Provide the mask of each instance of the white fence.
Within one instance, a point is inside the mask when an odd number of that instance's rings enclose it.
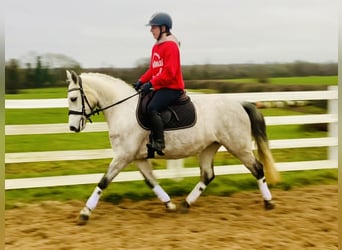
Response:
[[[317,123],[328,123],[328,136],[324,138],[303,138],[280,140],[271,140],[270,145],[271,149],[311,147],[319,147],[324,146],[328,147],[328,159],[316,161],[285,162],[277,163],[276,165],[279,171],[304,170],[313,169],[334,168],[338,167],[338,99],[338,90],[336,85],[325,91],[305,91],[254,93],[224,94],[235,99],[254,102],[261,101],[295,101],[328,100],[328,114],[306,115],[265,117],[266,123],[268,125],[312,124]],[[111,149],[100,149],[96,150],[58,151],[31,152],[20,153],[5,153],[5,163],[42,162],[46,161],[79,160],[112,158],[113,154]],[[86,184],[97,183],[104,173],[92,174],[46,177],[11,179],[5,180],[5,190],[15,189]],[[64,133],[71,133],[68,129],[68,124],[59,124],[15,125],[6,125],[5,130],[5,135],[10,135]],[[45,100],[5,100],[5,109],[63,108],[68,106],[66,99],[49,99]],[[167,163],[167,169],[153,171],[158,178],[179,178],[184,177],[199,176],[199,168],[182,168],[182,160],[169,160]],[[231,166],[215,166],[215,174],[220,175],[242,173],[248,173],[248,170],[242,165],[235,165]],[[118,182],[124,181],[143,180],[141,174],[137,171],[121,172],[114,181]],[[99,122],[88,125],[84,132],[94,132],[107,131],[107,123]],[[223,146],[219,151],[224,151]]]

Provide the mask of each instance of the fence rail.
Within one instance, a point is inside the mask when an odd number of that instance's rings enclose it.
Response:
[[[39,134],[45,134],[68,133],[74,133],[69,131],[68,124],[64,123],[57,123],[53,124],[41,124],[19,125],[5,125],[5,135],[16,135]],[[306,124],[318,124],[323,122],[329,123],[333,123],[338,122],[337,116],[330,114],[318,114],[316,115],[303,115],[287,116],[283,116],[265,117],[265,121],[268,126],[273,125],[283,125]],[[96,122],[85,128],[81,133],[88,132],[101,132],[108,131],[107,124],[104,122]]]
[[[328,136],[323,138],[303,138],[280,140],[270,140],[270,146],[272,149],[310,147],[319,147],[324,146],[328,147],[328,160],[312,161],[290,162],[277,163],[277,168],[281,171],[304,170],[310,169],[333,168],[337,168],[338,164],[337,162],[338,154],[337,149],[338,145],[337,126],[338,119],[337,112],[337,105],[338,94],[337,85],[325,91],[304,91],[284,92],[250,93],[224,94],[234,99],[254,102],[263,101],[297,101],[328,100],[328,114],[288,116],[279,116],[265,117],[267,126],[274,125],[309,124],[325,123],[329,124],[328,129]],[[114,157],[111,149],[98,149],[98,150],[52,151],[5,153],[5,163],[40,162],[49,161],[72,160],[101,159]],[[102,176],[102,174],[95,174],[77,175],[12,179],[5,180],[5,190],[15,189],[55,186],[73,185],[97,183]],[[16,135],[70,133],[68,129],[68,125],[64,123],[52,124],[16,125],[5,125],[5,136]],[[63,108],[67,107],[67,99],[46,99],[44,100],[5,100],[5,105],[6,109]],[[199,168],[182,168],[182,160],[169,160],[167,169],[159,170],[155,170],[155,173],[158,178],[175,178],[195,176],[199,176]],[[219,166],[215,167],[215,171],[216,175],[226,174],[247,173],[248,171],[243,165],[234,165],[232,166]],[[141,180],[142,177],[138,171],[121,172],[115,181],[126,181]],[[107,131],[107,124],[103,122],[98,122],[87,126],[84,132],[100,132]],[[226,151],[222,146],[218,151]]]

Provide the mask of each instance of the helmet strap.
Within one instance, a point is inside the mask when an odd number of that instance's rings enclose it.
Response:
[[[171,34],[169,29],[165,26],[165,31],[162,31],[162,26],[164,25],[160,25],[159,27],[160,33],[158,37],[157,41],[159,41],[164,33],[168,34],[167,35],[167,36]]]

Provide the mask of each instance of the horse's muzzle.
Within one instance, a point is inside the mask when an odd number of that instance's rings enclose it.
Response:
[[[76,128],[75,126],[71,126],[69,127],[70,131],[79,132],[80,132],[80,128]]]

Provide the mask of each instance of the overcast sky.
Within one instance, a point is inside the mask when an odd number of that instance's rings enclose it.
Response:
[[[39,54],[50,53],[63,54],[74,59],[84,67],[101,67],[105,66],[122,67],[134,67],[140,59],[149,58],[154,40],[146,24],[153,13],[160,11],[168,12],[172,16],[174,25],[172,31],[181,42],[181,52],[182,64],[198,64],[217,63],[221,64],[242,63],[292,62],[296,60],[315,62],[338,62],[338,0],[176,0],[170,1],[152,0],[42,0],[5,0],[5,60],[12,58],[21,59],[31,52]]]

